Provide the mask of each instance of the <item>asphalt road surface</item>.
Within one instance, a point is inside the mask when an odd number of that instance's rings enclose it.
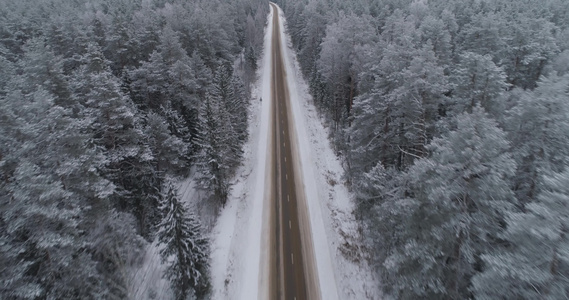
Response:
[[[312,299],[320,299],[316,282],[312,243],[310,233],[310,228],[299,167],[300,166],[296,146],[296,137],[293,129],[289,94],[286,78],[286,70],[283,62],[278,12],[277,6],[271,3],[273,10],[272,56],[271,61],[272,66],[271,83],[271,126],[270,130],[272,161],[270,201],[273,203],[270,214],[271,234],[269,262],[271,265],[270,269],[269,292],[271,299],[297,300]]]

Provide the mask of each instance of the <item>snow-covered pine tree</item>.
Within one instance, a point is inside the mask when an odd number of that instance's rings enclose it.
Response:
[[[495,65],[490,55],[482,55],[471,52],[465,52],[460,55],[460,62],[455,68],[451,76],[454,87],[453,94],[453,102],[448,109],[456,113],[461,113],[465,111],[471,111],[478,103],[490,114],[497,117],[503,113],[503,107],[500,107],[496,100],[509,86],[507,83],[507,77],[502,68]]]
[[[180,140],[183,144],[184,149],[179,159],[184,161],[185,166],[180,169],[171,171],[184,173],[190,170],[189,169],[190,163],[194,145],[193,142],[194,137],[195,137],[190,128],[191,126],[195,127],[195,125],[190,125],[186,119],[180,111],[175,109],[170,105],[161,108],[162,114],[167,124],[167,127],[172,136]],[[191,115],[196,114],[193,118],[197,118],[197,113],[197,109],[193,109]],[[189,112],[183,105],[180,110],[184,113]]]
[[[199,153],[195,156],[197,167],[200,173],[196,178],[197,182],[200,187],[209,191],[213,191],[215,199],[220,205],[224,205],[227,199],[229,190],[228,175],[230,168],[228,161],[231,157],[227,141],[227,137],[228,119],[223,117],[224,115],[219,112],[223,110],[223,106],[208,94],[204,102],[200,108],[199,123],[199,134],[197,142],[200,148]]]
[[[299,48],[298,58],[300,63],[304,68],[305,76],[307,71],[316,69],[317,62],[320,55],[322,41],[325,36],[326,26],[329,21],[326,17],[328,4],[326,1],[310,1],[304,8],[304,4],[292,2],[286,4],[289,7],[294,8],[298,11],[296,14],[297,18],[292,17],[289,13],[290,10],[284,9],[287,16],[287,26],[294,44]]]
[[[186,155],[188,150],[188,145],[179,138],[170,133],[169,127],[166,120],[161,116],[152,112],[147,115],[145,130],[149,137],[148,144],[153,154],[156,165],[156,170],[159,172],[167,172],[172,171],[178,173],[187,167]]]
[[[438,18],[428,14],[421,22],[419,29],[421,36],[422,43],[426,43],[428,41],[432,44],[434,53],[437,58],[440,65],[445,69],[445,73],[451,63],[452,55],[452,48],[451,41],[452,37],[451,32],[453,25],[457,26],[453,22],[453,15],[450,15],[448,11],[442,12],[447,15]]]
[[[386,127],[388,127],[387,114],[388,110],[384,109],[379,104],[381,100],[381,91],[375,90],[357,97],[352,112],[353,116],[352,127],[349,128],[350,141],[349,146],[350,150],[347,154],[348,168],[348,175],[356,184],[361,179],[365,181],[364,174],[378,164],[384,164],[388,145],[384,136]]]
[[[493,252],[482,256],[484,263],[484,271],[473,279],[473,291],[476,299],[569,299],[569,293],[569,196],[569,169],[561,173],[554,173],[543,179],[544,187],[536,201],[528,204],[524,212],[510,213],[507,217],[507,231],[501,236],[506,242],[504,246],[495,248]]]
[[[133,100],[142,110],[157,110],[168,102],[168,100],[165,96],[166,89],[168,85],[167,80],[166,71],[168,67],[165,63],[161,54],[155,49],[151,54],[149,60],[144,62],[137,68],[129,72],[129,77],[131,81],[130,86],[132,92]]]
[[[192,60],[186,53],[179,40],[178,35],[169,25],[163,28],[159,46],[150,54],[150,59],[128,73],[133,98],[142,110],[151,111],[160,115],[168,121],[171,133],[189,144],[187,156],[196,150],[192,140],[196,130],[196,122],[200,100],[200,89],[204,88],[202,84],[208,85],[209,80],[199,81],[197,77],[203,70],[198,66],[194,66]]]
[[[233,68],[227,63],[219,67],[214,76],[214,81],[212,85],[210,95],[220,105],[219,112],[223,118],[228,118],[230,122],[224,121],[223,124],[227,139],[227,145],[230,149],[231,156],[229,160],[232,168],[239,161],[242,155],[242,151],[241,146],[247,138],[247,118],[248,118],[246,97],[242,85],[233,73]]]
[[[557,173],[562,172],[564,167],[569,164],[569,121],[566,117],[569,113],[569,75],[561,76],[551,75],[540,80],[537,88],[531,91],[515,89],[509,94],[514,103],[513,107],[506,112],[505,125],[510,140],[513,146],[511,151],[518,165],[517,173],[513,181],[513,188],[519,201],[524,204],[535,200],[541,189],[543,175],[553,172]]]
[[[55,54],[45,42],[40,38],[31,38],[24,46],[25,51],[24,56],[19,62],[19,66],[22,73],[21,78],[26,81],[20,87],[26,92],[31,92],[36,86],[40,85],[54,96],[54,100],[55,104],[63,106],[69,106],[70,102],[70,94],[67,81],[63,72],[63,58]]]
[[[97,146],[102,148],[106,159],[103,171],[105,178],[111,181],[117,186],[117,190],[112,197],[112,202],[119,211],[130,211],[137,217],[139,230],[146,237],[150,236],[151,226],[156,224],[157,206],[157,200],[161,184],[160,174],[154,170],[154,165],[155,158],[148,144],[149,134],[143,131],[141,114],[133,102],[122,90],[119,78],[113,75],[109,67],[109,63],[97,45],[91,43],[82,58],[83,64],[73,75],[71,82],[76,102],[84,106],[86,116],[91,120],[90,129],[94,133],[93,140]]]
[[[129,23],[117,22],[116,21],[110,29],[106,37],[106,42],[107,46],[105,49],[105,55],[111,62],[111,68],[114,74],[118,76],[127,67],[137,65],[141,60],[141,49],[146,43],[146,41],[142,42],[135,37],[128,27]]]
[[[479,105],[471,114],[461,114],[456,117],[457,128],[439,138],[435,138],[428,148],[432,154],[429,158],[420,159],[408,171],[409,188],[406,193],[415,201],[410,204],[414,208],[404,221],[403,231],[395,233],[403,242],[394,249],[393,253],[384,263],[385,271],[390,273],[395,279],[393,283],[400,298],[445,299],[464,299],[469,297],[470,278],[479,271],[477,267],[481,255],[488,252],[496,244],[496,240],[502,231],[505,214],[513,209],[514,198],[507,178],[513,176],[515,169],[515,162],[506,151],[509,147],[505,134]]]
[[[335,115],[346,118],[350,113],[354,102],[354,98],[358,93],[359,88],[358,85],[359,79],[358,74],[362,69],[364,64],[370,59],[369,54],[371,49],[375,46],[379,39],[374,21],[370,16],[344,15],[342,13],[337,21],[327,26],[326,31],[326,35],[321,44],[321,51],[320,56],[317,62],[318,71],[329,83],[329,94],[342,98],[330,104],[331,106],[332,117],[335,122],[339,122]]]
[[[0,279],[0,299],[58,299],[75,297],[82,298],[97,294],[103,297],[107,289],[100,284],[101,279],[95,270],[96,265],[85,250],[88,244],[84,236],[86,223],[92,211],[90,205],[97,201],[102,201],[110,195],[104,189],[112,190],[96,171],[97,163],[92,159],[101,159],[100,155],[83,146],[88,143],[89,136],[77,132],[82,126],[80,121],[69,117],[71,111],[54,104],[54,97],[40,85],[35,93],[23,95],[20,91],[11,91],[4,104],[9,113],[4,116],[10,125],[4,133],[13,138],[10,145],[15,146],[2,163],[9,162],[3,188],[0,215],[6,231],[1,233],[2,244],[0,248],[0,256],[7,258],[8,265],[4,265]],[[77,181],[78,173],[84,176],[84,182]],[[85,187],[86,181],[94,185]],[[66,137],[73,137],[73,141],[68,141]],[[15,117],[19,120],[9,120]]]
[[[13,75],[15,70],[14,65],[10,60],[8,60],[6,56],[8,55],[8,50],[6,49],[1,45],[0,46],[0,96],[3,96],[5,93],[5,89]]]
[[[195,88],[195,84],[193,80],[193,72],[190,66],[190,59],[183,48],[176,33],[167,25],[162,31],[160,39],[160,43],[150,56],[149,61],[144,62],[137,68],[129,72],[129,76],[132,81],[130,85],[135,97],[135,101],[144,109],[150,109],[156,112],[160,112],[160,108],[168,105],[173,101],[177,107],[182,102],[191,98],[190,94]]]
[[[164,246],[160,252],[163,262],[167,263],[167,268],[164,274],[165,278],[169,279],[175,294],[176,300],[186,300],[190,295],[194,295],[199,298],[203,297],[208,291],[209,287],[208,270],[208,242],[201,232],[201,226],[196,216],[186,210],[183,203],[178,198],[176,189],[171,180],[167,180],[167,183],[163,187],[164,190],[161,208],[163,214],[158,235],[159,241]]]
[[[249,103],[244,83],[237,75],[232,75],[232,81],[233,97],[229,103],[228,109],[235,132],[239,141],[239,149],[244,144],[248,137],[248,107]]]

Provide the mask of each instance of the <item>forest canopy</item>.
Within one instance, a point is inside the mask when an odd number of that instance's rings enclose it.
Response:
[[[160,235],[164,244],[163,259],[171,265],[168,272],[177,300],[193,294],[202,296],[208,292],[208,242],[195,215],[187,210],[174,193],[176,178],[186,177],[193,168],[205,178],[200,186],[209,192],[212,205],[219,207],[225,202],[227,181],[241,158],[240,148],[247,138],[247,113],[249,94],[262,44],[263,31],[270,5],[264,0],[211,1],[145,0],[1,0],[0,5],[0,299],[124,299],[132,296],[128,272],[140,264],[146,247]],[[217,119],[215,124],[207,123],[208,116]],[[218,132],[215,141],[207,132]]]

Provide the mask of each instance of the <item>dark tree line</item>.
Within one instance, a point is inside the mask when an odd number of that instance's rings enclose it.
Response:
[[[484,0],[480,1],[398,0],[331,1],[325,0],[291,1],[278,1],[284,9],[293,43],[316,106],[330,129],[330,136],[337,153],[344,159],[345,177],[354,193],[373,263],[381,278],[384,291],[401,299],[563,299],[569,297],[569,256],[566,251],[568,241],[566,220],[569,215],[567,199],[569,139],[569,43],[569,2],[560,0],[533,1]]]
[[[144,249],[161,229],[166,249],[182,249],[176,252],[165,250],[163,259],[172,266],[166,276],[172,280],[177,300],[193,293],[200,297],[207,295],[207,242],[196,220],[177,199],[170,178],[186,177],[195,165],[202,176],[201,186],[211,194],[210,201],[222,206],[227,196],[228,180],[241,158],[241,146],[247,138],[247,114],[249,86],[253,78],[261,46],[268,4],[261,0],[215,1],[57,0],[21,1],[4,0],[0,6],[0,299],[123,299],[129,297],[125,270],[140,263]],[[208,154],[222,157],[217,166],[211,166]],[[217,124],[207,124],[208,114],[212,114]]]

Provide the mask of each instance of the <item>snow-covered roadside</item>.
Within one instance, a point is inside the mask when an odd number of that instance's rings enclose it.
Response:
[[[288,84],[300,154],[303,176],[311,223],[313,240],[319,275],[322,299],[380,299],[380,295],[378,285],[364,257],[358,225],[353,213],[354,205],[349,192],[341,179],[343,171],[340,161],[334,153],[328,139],[326,130],[322,124],[315,109],[306,83],[302,77],[290,37],[284,30],[286,23],[282,11],[278,10],[281,20],[280,27],[284,56]]]
[[[260,271],[261,249],[262,236],[261,231],[264,195],[265,189],[265,172],[267,156],[270,100],[270,62],[271,56],[269,52],[272,27],[272,11],[267,18],[268,25],[265,30],[263,54],[259,64],[258,79],[252,92],[252,99],[249,124],[249,140],[244,147],[245,152],[243,165],[238,168],[226,206],[222,211],[212,232],[211,267],[213,299],[257,299],[261,279],[259,275]],[[257,101],[261,98],[268,99],[265,101]]]

